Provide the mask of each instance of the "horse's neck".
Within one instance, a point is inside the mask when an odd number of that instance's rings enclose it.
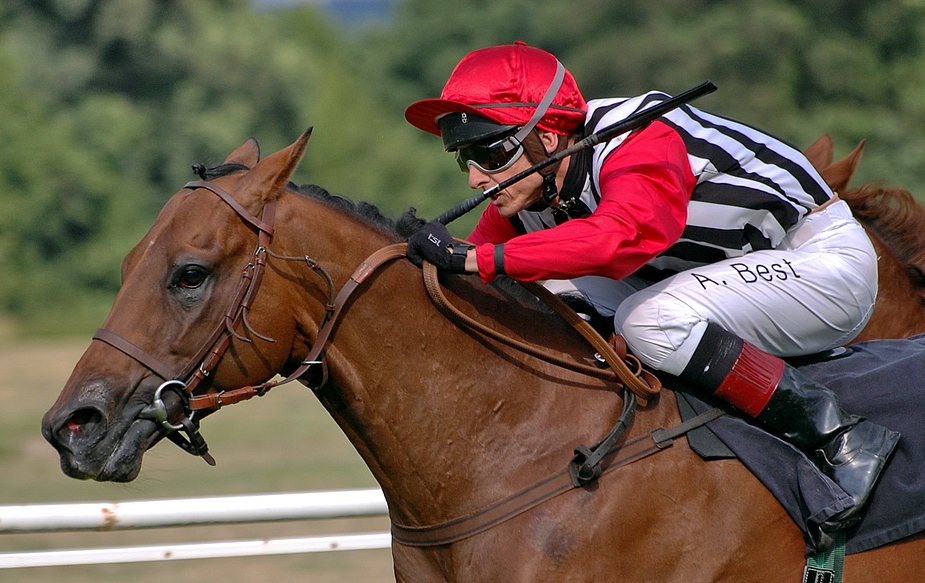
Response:
[[[875,232],[868,228],[867,232],[876,252],[878,259],[879,288],[876,308],[868,323],[862,331],[852,342],[889,338],[903,338],[918,334],[925,330],[925,308],[920,300],[922,293],[921,280],[912,277],[911,266],[901,261],[892,248]]]
[[[423,287],[420,270],[403,260],[397,260],[371,278],[345,311],[327,355],[332,381],[318,396],[360,452],[385,491],[396,518],[413,523],[428,523],[470,512],[564,468],[577,444],[594,445],[611,427],[619,415],[622,402],[609,386],[500,347],[476,335],[459,329],[434,308]],[[368,249],[358,246],[339,257],[347,273],[363,260]],[[554,316],[545,316],[549,335],[568,333]],[[537,331],[546,325],[534,313],[525,313],[522,319]],[[516,303],[505,308],[504,320],[518,320]],[[459,285],[464,291],[482,284]],[[530,339],[540,342],[545,336],[533,334]],[[450,292],[450,299],[468,305]],[[504,297],[493,300],[503,307]],[[594,350],[582,348],[589,356]]]

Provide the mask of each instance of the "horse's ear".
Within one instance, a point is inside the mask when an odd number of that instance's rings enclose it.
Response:
[[[242,178],[244,190],[249,193],[260,198],[264,202],[276,196],[287,183],[304,155],[305,149],[312,132],[311,126],[291,145],[271,155],[260,161]]]
[[[252,169],[258,162],[260,158],[260,150],[259,145],[256,139],[251,136],[246,142],[231,153],[225,160],[225,164],[240,164]]]
[[[805,150],[804,154],[814,168],[820,173],[831,165],[833,154],[833,143],[831,137],[827,134],[825,134]]]
[[[842,159],[830,165],[821,172],[822,177],[831,188],[836,192],[845,192],[849,183],[855,172],[860,161],[866,140],[862,140],[851,153]]]

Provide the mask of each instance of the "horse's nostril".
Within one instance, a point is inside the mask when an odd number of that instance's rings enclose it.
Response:
[[[84,408],[76,411],[69,416],[64,422],[62,428],[75,438],[85,437],[93,434],[100,425],[103,419],[102,414],[97,410],[93,408]]]

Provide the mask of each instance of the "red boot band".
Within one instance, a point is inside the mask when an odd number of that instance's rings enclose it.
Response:
[[[781,359],[765,352],[745,342],[733,367],[717,389],[714,394],[754,418],[764,409],[775,390],[784,372],[785,362]]]

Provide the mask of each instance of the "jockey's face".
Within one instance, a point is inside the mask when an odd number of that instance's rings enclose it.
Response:
[[[508,218],[536,203],[542,198],[542,176],[538,173],[534,173],[514,184],[492,197],[492,204],[496,206],[501,216]],[[487,173],[471,163],[468,168],[468,183],[470,188],[486,190],[521,172],[530,168],[533,164],[526,155],[520,157],[511,166],[499,172]],[[554,151],[558,139],[557,135],[551,132],[539,131],[540,136],[547,151]],[[557,172],[557,183],[561,183],[567,164],[568,158],[564,159]]]

